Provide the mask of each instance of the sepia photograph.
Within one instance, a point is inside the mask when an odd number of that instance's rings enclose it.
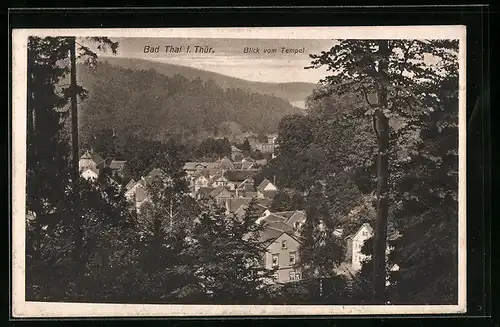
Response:
[[[13,30],[13,147],[12,290],[14,314],[21,317],[96,316],[173,316],[387,314],[465,313],[466,265],[465,176],[465,26],[389,26],[384,27],[136,29]]]

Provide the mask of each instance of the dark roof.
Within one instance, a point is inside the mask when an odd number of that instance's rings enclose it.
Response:
[[[105,164],[106,166],[110,166],[112,162],[114,159],[113,157],[109,157],[105,159]]]
[[[250,169],[253,165],[254,167],[254,163],[253,162],[245,161],[243,163],[242,161],[241,168],[242,169]]]
[[[294,212],[293,212],[291,216],[288,218],[287,223],[290,224],[291,224],[292,217],[294,217],[301,216],[299,217],[305,220],[306,219],[306,215],[304,211],[298,210]]]
[[[270,206],[272,201],[270,199],[264,198],[257,198],[255,202],[268,207]]]
[[[279,238],[281,235],[286,234],[295,240],[299,243],[301,243],[298,236],[292,232],[288,232],[280,230],[270,226],[268,226],[262,231],[261,232],[259,236],[259,240],[265,244],[268,245],[272,244],[275,240]]]
[[[198,189],[198,193],[209,194],[213,189],[209,187],[202,187]]]
[[[261,166],[265,166],[267,164],[267,160],[266,159],[262,159],[260,160],[256,160],[256,163]]]
[[[93,160],[96,164],[102,164],[104,161],[104,159],[97,153],[96,152],[87,150],[80,158],[81,159],[89,159]]]
[[[283,234],[285,232],[271,228],[264,228],[266,229],[262,230],[259,236],[260,241],[266,243],[271,243]]]
[[[267,209],[267,207],[260,204],[256,203],[255,207],[257,215],[262,215]],[[236,210],[242,210],[242,214],[245,212],[249,205],[247,204],[243,204]]]
[[[254,184],[254,183],[253,179],[249,178],[246,179],[239,184],[238,183],[238,188],[242,188],[242,187],[250,185],[253,186]]]
[[[296,211],[282,211],[280,212],[275,212],[272,214],[278,215],[287,219],[291,218]]]
[[[209,197],[210,196],[210,192],[214,189],[207,187],[203,187],[199,189],[194,194],[194,195],[204,199]]]
[[[255,171],[241,170],[231,170],[229,171],[225,171],[223,175],[224,177],[230,181],[237,182],[242,182],[246,180],[247,179],[251,178],[255,175]]]
[[[272,213],[262,218],[262,221],[268,224],[270,223],[277,222],[286,222],[286,219],[283,217]]]
[[[269,180],[265,178],[259,185],[257,188],[258,190],[263,191],[265,188],[270,182]]]
[[[213,177],[209,179],[208,184],[210,185],[215,182],[215,181],[221,177],[222,177],[222,171],[218,171],[212,176]]]
[[[250,197],[252,198],[257,196],[257,192],[252,191],[248,191],[243,189],[238,192],[242,193],[245,197]]]
[[[253,198],[230,198],[226,200],[226,205],[231,213],[235,213],[242,205],[248,205],[252,199]]]
[[[126,163],[126,161],[124,160],[112,160],[109,166],[112,169],[123,169]]]
[[[217,187],[211,191],[210,191],[209,195],[212,197],[216,197],[218,195],[223,191],[225,190],[228,191],[224,186],[221,185]]]

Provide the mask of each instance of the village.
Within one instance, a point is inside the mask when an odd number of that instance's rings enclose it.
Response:
[[[275,180],[264,179],[256,185],[254,177],[267,163],[267,159],[256,160],[250,157],[245,157],[243,151],[232,145],[230,156],[225,156],[213,162],[186,162],[183,167],[189,186],[190,195],[197,200],[206,199],[211,199],[225,210],[226,214],[242,217],[252,199],[258,208],[259,217],[255,223],[264,225],[260,238],[267,247],[266,252],[263,256],[263,263],[266,268],[275,270],[273,282],[282,284],[302,280],[302,275],[298,263],[298,254],[301,241],[300,231],[306,220],[306,213],[302,210],[281,211],[275,212],[271,211],[271,204],[278,191]],[[354,234],[344,236],[343,229],[336,229],[333,234],[344,242],[346,250],[344,261],[334,271],[349,278],[353,276],[361,269],[363,260],[367,257],[361,251],[364,241],[373,236],[373,228],[368,224],[364,222]],[[106,169],[110,172],[111,178],[116,177],[123,178],[127,162],[114,158],[103,159],[99,154],[91,150],[87,150],[79,159],[79,167],[81,176],[88,180],[98,179],[99,173]],[[155,168],[138,180],[131,179],[124,187],[125,196],[138,213],[144,204],[151,201],[147,191],[147,185],[156,177],[163,173],[160,168]],[[276,135],[269,135],[267,143],[251,142],[252,147],[270,155],[271,159],[276,156]]]

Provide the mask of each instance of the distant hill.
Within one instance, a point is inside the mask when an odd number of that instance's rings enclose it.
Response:
[[[278,83],[270,83],[250,81],[203,70],[189,67],[166,63],[157,62],[143,59],[112,57],[101,57],[100,60],[109,62],[111,64],[120,66],[124,68],[144,70],[154,69],[158,72],[167,76],[171,76],[178,74],[190,79],[200,78],[205,81],[212,80],[218,85],[223,88],[238,88],[257,93],[273,95],[287,100],[292,104],[297,103],[301,106],[307,96],[311,94],[312,90],[315,88],[315,84],[302,82]]]
[[[82,65],[78,65],[78,79],[82,86],[88,90],[88,98],[83,101],[79,109],[80,132],[81,142],[86,142],[100,131],[113,129],[117,133],[123,135],[136,135],[147,138],[161,140],[174,136],[179,136],[186,139],[198,139],[208,136],[220,136],[233,135],[244,132],[267,133],[275,132],[282,117],[289,114],[304,113],[304,111],[294,106],[286,99],[268,94],[264,94],[245,88],[222,87],[213,79],[205,80],[198,76],[188,75],[198,70],[186,69],[183,75],[178,70],[171,76],[160,73],[157,69],[136,65],[132,68],[127,68],[104,61],[92,69]],[[204,77],[219,77],[223,75],[206,73]],[[226,78],[228,82],[233,81],[245,84],[238,79]]]

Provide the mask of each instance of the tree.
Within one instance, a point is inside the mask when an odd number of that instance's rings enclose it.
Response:
[[[245,152],[250,152],[252,149],[250,144],[247,138],[245,138],[244,142],[239,146],[239,150],[240,149]]]
[[[305,116],[297,114],[295,115],[290,115],[283,117],[278,126],[278,137],[277,142],[279,146],[277,151],[279,155],[299,153],[313,142],[313,130],[314,128],[312,120]]]
[[[458,171],[458,73],[449,75],[438,90],[442,105],[433,112],[427,121],[422,122],[421,136],[423,141],[418,150],[418,155],[402,167],[408,172],[396,185],[397,189],[403,196],[395,211],[395,217],[401,229],[401,237],[395,241],[394,261],[401,262],[401,270],[391,273],[396,282],[393,303],[411,303],[434,304],[457,303],[458,297]]]
[[[207,302],[221,304],[248,304],[265,300],[267,292],[266,279],[271,277],[272,271],[266,269],[262,264],[262,257],[265,252],[265,247],[260,238],[260,232],[264,226],[254,223],[258,217],[256,204],[253,200],[249,205],[243,218],[239,218],[233,215],[226,215],[224,211],[213,203],[208,202],[203,204],[202,211],[198,218],[194,231],[194,243],[191,249],[195,266],[195,271],[199,281],[198,285],[203,289],[203,293],[200,297],[204,296]]]
[[[34,227],[27,237],[33,237],[33,242],[28,241],[29,247],[27,252],[28,256],[33,255],[33,260],[37,259],[42,248],[42,228],[50,225],[55,226],[61,219],[80,215],[73,212],[74,206],[67,206],[70,197],[81,193],[76,189],[78,172],[74,168],[74,159],[72,170],[70,169],[68,138],[65,128],[68,111],[64,109],[70,102],[75,103],[78,96],[82,97],[87,93],[82,87],[73,83],[68,86],[64,84],[71,70],[65,63],[71,58],[76,60],[76,56],[69,56],[74,50],[74,38],[58,37],[29,37],[28,42],[28,129],[27,137],[28,141],[27,162],[27,210],[34,219]],[[79,46],[79,55],[89,66],[96,61],[97,55],[84,46]],[[117,44],[110,41],[106,38],[95,37],[87,40],[97,43],[99,49],[105,50],[107,44],[115,51]],[[81,250],[81,242],[83,235],[79,232],[75,232],[72,237],[79,246],[75,247]],[[74,183],[75,188],[70,192],[67,185],[71,179]],[[79,218],[72,223],[79,225]],[[72,171],[73,177],[69,178]],[[80,203],[76,200],[73,204]]]
[[[68,72],[68,68],[56,64],[67,56],[67,50],[53,51],[61,48],[63,43],[62,38],[46,38],[30,37],[28,41],[28,74],[27,87],[28,93],[27,112],[27,179],[26,202],[27,212],[32,214],[34,218],[32,233],[28,234],[27,245],[27,251],[28,259],[32,256],[35,261],[42,246],[42,222],[46,216],[56,213],[61,210],[67,197],[66,190],[69,180],[69,149],[67,135],[63,131],[64,121],[68,115],[68,111],[62,110],[68,101],[67,96],[57,88]],[[48,179],[52,183],[47,183]]]
[[[377,215],[374,238],[374,297],[377,303],[385,303],[385,249],[387,230],[389,179],[390,132],[389,119],[393,118],[405,125],[411,125],[413,117],[421,117],[431,112],[435,106],[440,105],[434,89],[449,71],[457,70],[456,54],[458,50],[458,40],[452,40],[341,40],[329,50],[319,55],[311,55],[313,68],[327,66],[333,73],[321,82],[334,86],[336,93],[341,95],[353,91],[359,92],[365,99],[369,107],[364,113],[371,118],[378,147],[377,156]],[[436,64],[428,64],[428,55],[438,59]],[[369,99],[370,94],[376,94],[376,103],[372,103]]]
[[[73,254],[75,246],[73,239],[75,232],[75,227],[72,221],[67,219],[67,213],[51,215],[52,222],[43,229],[43,245],[40,249],[39,260],[27,262],[27,298],[31,300],[58,301],[113,301],[122,300],[126,295],[126,286],[130,284],[129,271],[133,269],[135,261],[135,254],[134,247],[136,226],[124,196],[118,185],[109,179],[102,179],[93,182],[79,179],[79,203],[82,213],[80,225],[83,237],[80,251],[81,263],[76,264]],[[71,197],[65,204],[69,206],[74,205]],[[81,271],[75,271],[77,267]]]
[[[137,180],[149,173],[152,169],[161,168],[165,174],[174,177],[184,174],[181,168],[184,163],[187,159],[187,154],[183,151],[184,147],[180,143],[170,139],[164,142],[153,140],[134,137],[127,137],[125,144],[125,149],[123,155],[127,161],[127,168],[129,175]]]
[[[114,134],[113,130],[109,129],[103,129],[105,130],[100,130],[96,132],[88,142],[89,148],[98,153],[104,158],[109,157],[115,156],[118,154],[117,151],[116,137]]]
[[[187,291],[195,282],[192,265],[192,260],[187,252],[195,218],[199,213],[198,207],[194,199],[188,195],[185,181],[181,178],[173,178],[166,174],[155,177],[147,180],[147,187],[148,202],[142,205],[138,218],[138,232],[140,239],[138,251],[140,252],[138,278],[142,283],[136,286],[135,296],[142,301],[156,301],[160,302],[169,301],[182,301],[191,296]]]
[[[197,155],[201,158],[205,158],[213,160],[216,160],[222,157],[231,155],[231,146],[229,141],[227,138],[217,139],[212,138],[208,138],[203,140],[198,147]]]
[[[299,210],[304,209],[305,203],[304,197],[301,193],[296,191],[292,189],[279,189],[277,193],[274,197],[270,208],[272,212],[286,211],[293,210]]]
[[[361,195],[352,181],[344,174],[336,174],[316,183],[308,192],[306,199],[306,214],[307,216],[305,226],[301,231],[303,241],[300,251],[301,264],[305,267],[306,273],[312,276],[320,278],[331,278],[337,275],[335,269],[344,258],[344,254],[343,238],[335,232],[338,229],[343,229],[346,219],[351,209],[359,205],[362,199]]]

